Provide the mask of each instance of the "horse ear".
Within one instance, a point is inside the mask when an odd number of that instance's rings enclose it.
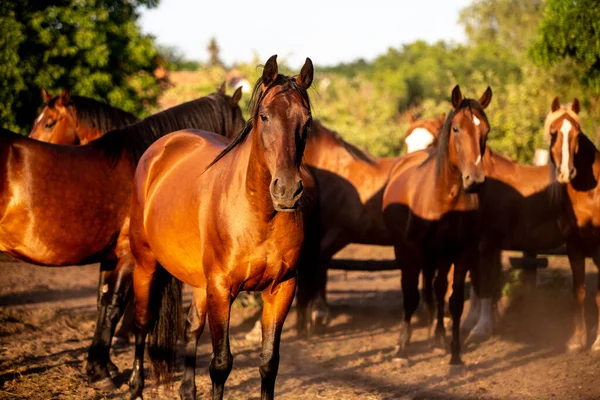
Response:
[[[226,90],[226,82],[224,81],[221,85],[218,90],[220,93],[225,94]]]
[[[299,75],[296,79],[297,84],[304,89],[308,89],[311,85],[313,80],[314,72],[313,64],[310,58],[307,57],[305,63],[302,68]]]
[[[235,90],[235,91],[231,99],[232,105],[234,105],[234,106],[238,104],[241,98],[242,94],[242,85]]]
[[[556,96],[553,100],[552,104],[551,105],[551,111],[553,112],[557,111],[560,107],[560,102],[558,96]]]
[[[462,95],[460,90],[459,85],[456,85],[452,91],[452,105],[454,109],[458,108],[460,105],[462,101]]]
[[[278,75],[277,55],[272,55],[268,60],[263,70],[262,80],[264,85],[268,85],[272,83],[276,79]]]
[[[51,95],[47,92],[45,88],[42,87],[41,91],[42,95],[43,102],[46,103],[50,100],[52,99],[52,95]]]
[[[491,101],[492,97],[492,91],[490,87],[488,86],[486,90],[483,95],[482,95],[478,101],[482,108],[483,109],[487,108]]]
[[[405,114],[405,116],[409,124],[411,124],[415,121],[415,117],[408,111],[406,111]]]
[[[576,114],[578,114],[580,110],[580,103],[578,99],[576,97],[573,102],[571,107],[572,111]]]
[[[63,90],[58,100],[58,101],[61,105],[66,106],[68,103],[70,99],[70,93],[65,89],[63,89]]]

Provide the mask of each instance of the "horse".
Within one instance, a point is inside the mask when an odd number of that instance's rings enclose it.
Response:
[[[549,141],[550,162],[549,166],[551,179],[561,186],[562,205],[559,222],[566,241],[566,246],[573,277],[573,288],[575,300],[574,317],[574,332],[566,345],[568,351],[582,351],[587,344],[587,331],[584,314],[585,290],[585,256],[591,256],[596,266],[600,269],[600,205],[597,200],[600,194],[598,182],[600,175],[600,153],[593,143],[581,130],[579,113],[580,109],[580,102],[575,98],[570,106],[562,106],[557,96],[551,104],[551,111],[546,118],[544,129],[546,137]],[[600,351],[600,323],[591,349],[594,353]],[[596,304],[600,310],[600,278],[596,294]]]
[[[217,94],[157,114],[120,130],[113,131],[83,146],[60,146],[31,139],[2,129],[3,139],[0,144],[0,172],[3,189],[0,193],[0,250],[17,259],[44,266],[80,265],[101,262],[98,294],[98,316],[93,340],[88,353],[86,371],[88,379],[102,387],[114,387],[109,370],[115,368],[109,358],[110,345],[115,326],[130,295],[133,260],[131,256],[128,233],[129,215],[134,169],[143,151],[157,138],[176,130],[190,126],[211,127],[226,135],[228,129],[241,129],[244,122],[239,107],[235,108],[230,97]],[[218,113],[214,103],[221,104]]]
[[[87,97],[71,95],[65,88],[59,96],[52,96],[42,87],[42,97],[45,104],[40,114],[35,120],[33,127],[29,134],[30,138],[50,143],[68,145],[82,145],[96,139],[113,130],[120,129],[139,121],[137,117],[119,108],[97,100]],[[242,94],[241,89],[237,89],[231,97],[230,103],[235,113],[235,118],[239,121],[242,115],[238,105]],[[224,82],[213,96],[226,96],[226,88]],[[226,134],[230,136],[237,133],[237,127],[233,129],[226,129]],[[214,102],[212,106],[216,108],[225,103]]]
[[[404,365],[408,365],[407,349],[411,334],[411,318],[418,305],[420,297],[418,287],[419,274],[422,270],[426,280],[431,279],[437,270],[436,286],[447,287],[447,274],[451,264],[455,265],[453,290],[449,305],[453,321],[451,350],[450,371],[454,372],[464,366],[460,357],[460,320],[463,308],[465,275],[470,265],[476,265],[478,256],[477,247],[480,218],[477,190],[486,179],[482,161],[485,156],[487,136],[490,128],[484,109],[490,104],[492,93],[489,86],[478,101],[464,98],[458,85],[452,92],[452,108],[445,121],[437,148],[408,154],[401,158],[392,168],[389,180],[384,190],[382,206],[384,220],[393,240],[396,260],[402,272],[401,282],[404,300],[404,317],[402,322],[399,345],[394,357]],[[436,336],[445,335],[444,327],[437,325]],[[438,300],[438,311],[444,309],[442,295]]]
[[[139,121],[136,116],[121,109],[91,98],[80,96],[72,96],[65,88],[59,96],[51,95],[42,87],[42,97],[45,104],[39,116],[35,119],[34,124],[29,136],[33,139],[55,144],[82,145],[100,137],[110,131],[122,128]]]
[[[479,190],[479,207],[482,221],[479,244],[479,264],[471,267],[472,287],[470,309],[460,328],[468,334],[467,342],[479,342],[490,336],[493,330],[492,313],[492,299],[499,299],[498,293],[501,269],[501,250],[515,250],[536,253],[559,247],[565,242],[558,224],[560,208],[559,196],[556,196],[558,185],[551,181],[546,166],[531,166],[518,163],[488,148],[483,160],[486,182]]]
[[[421,119],[416,119],[411,113],[407,112],[406,117],[410,125],[405,134],[404,141],[408,153],[424,149],[428,147],[436,147],[439,139],[439,133],[442,127],[446,117],[445,113],[440,114],[439,118]]]
[[[146,335],[150,330],[149,353],[158,382],[169,377],[173,367],[181,301],[180,280],[194,287],[194,306],[190,309],[186,330],[186,368],[180,392],[182,398],[195,398],[194,376],[196,344],[208,316],[214,355],[209,367],[214,399],[223,399],[224,386],[233,364],[229,341],[230,306],[240,291],[261,291],[264,304],[262,318],[261,399],[272,399],[279,361],[279,347],[281,331],[295,292],[297,268],[305,235],[304,228],[307,211],[314,199],[314,185],[301,164],[311,112],[307,90],[313,82],[313,65],[308,57],[297,78],[280,75],[275,54],[266,63],[253,92],[251,117],[244,129],[230,141],[214,134],[200,131],[180,131],[164,137],[151,146],[142,157],[135,174],[130,233],[132,250],[135,261],[134,292],[136,303],[136,336],[135,355],[130,382],[132,399],[142,395],[144,381],[143,360]]]

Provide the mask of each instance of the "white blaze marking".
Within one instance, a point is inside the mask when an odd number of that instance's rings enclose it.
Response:
[[[407,147],[407,152],[409,153],[427,148],[435,139],[435,138],[427,129],[423,128],[415,128],[412,132],[405,140]]]
[[[44,112],[42,112],[36,120],[35,123],[39,123],[43,117],[44,116]]]
[[[480,164],[479,163],[481,162],[481,154],[480,154],[477,159],[475,163],[476,166]]]
[[[569,150],[569,143],[568,141],[569,137],[569,133],[572,127],[571,123],[566,119],[564,119],[562,126],[560,129],[563,135],[562,152],[562,159],[560,171],[562,176],[569,177],[569,155],[570,157]]]
[[[473,117],[473,121],[476,126],[479,126],[480,125],[480,121],[474,114]]]

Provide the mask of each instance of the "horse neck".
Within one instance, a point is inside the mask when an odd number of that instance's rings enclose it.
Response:
[[[462,191],[461,173],[458,167],[452,163],[449,157],[449,153],[445,155],[445,157],[436,159],[436,163],[440,163],[442,165],[436,164],[436,184],[437,194],[446,199],[449,193],[452,198],[458,198],[458,196]]]
[[[577,171],[576,176],[569,182],[568,187],[574,190],[569,190],[569,192],[578,192],[594,190],[597,191],[599,190],[598,182],[600,178],[600,153],[593,143],[582,133],[580,132],[578,152],[574,160],[574,165]],[[553,170],[555,170],[556,166],[553,166]]]
[[[271,217],[274,212],[270,192],[271,174],[267,167],[263,147],[261,143],[260,137],[253,129],[249,134],[245,141],[239,146],[240,156],[239,162],[235,164],[239,174],[245,174],[245,185],[246,197],[249,203],[250,207],[258,211],[260,215],[267,219]]]
[[[101,131],[95,127],[91,126],[86,123],[82,123],[78,122],[77,125],[76,130],[80,145],[86,144],[102,136],[106,133]]]

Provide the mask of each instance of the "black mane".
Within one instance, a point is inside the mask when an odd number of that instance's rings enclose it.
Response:
[[[218,92],[168,109],[150,116],[141,121],[118,130],[113,130],[102,137],[92,142],[106,153],[108,157],[114,160],[118,158],[124,147],[130,154],[135,165],[138,162],[145,150],[159,138],[172,132],[184,129],[196,129],[209,131],[226,136],[233,119],[233,109],[230,102],[230,97]]]
[[[91,98],[72,95],[66,106],[73,106],[75,109],[77,120],[93,128],[97,129],[103,134],[115,129],[119,129],[137,122],[140,120],[134,115],[121,109]],[[47,106],[54,108],[56,101],[61,97],[57,96],[48,101]]]
[[[295,77],[286,76],[279,73],[277,77],[267,88],[263,93],[262,86],[263,81],[261,76],[257,81],[254,87],[250,103],[250,117],[246,125],[232,140],[225,149],[223,149],[209,165],[204,169],[206,171],[232,150],[244,141],[252,130],[253,122],[258,116],[259,105],[269,91],[273,88],[278,87],[282,88],[281,92],[292,90],[297,91],[301,96],[310,113],[311,105],[307,90],[297,84]]]

